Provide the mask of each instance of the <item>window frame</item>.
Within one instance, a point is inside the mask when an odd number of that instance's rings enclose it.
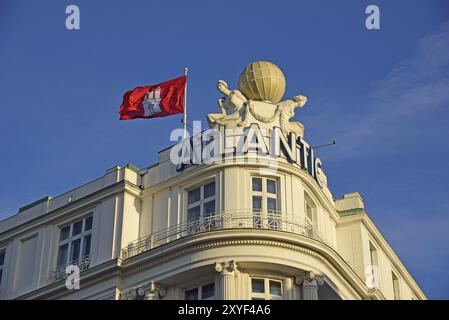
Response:
[[[316,204],[307,193],[305,193],[304,200],[304,212],[305,220],[308,224],[312,226],[316,226],[317,224],[317,218],[316,216],[317,206]],[[310,212],[312,217],[310,218],[308,214],[308,207],[310,208]]]
[[[189,227],[189,232],[194,233],[200,231],[200,226],[208,226],[215,229],[216,225],[213,217],[217,214],[217,184],[215,178],[204,182],[193,187],[186,189],[186,221]],[[200,189],[200,195],[198,200],[191,203],[189,203],[189,193],[197,189]],[[199,206],[199,218],[195,220],[190,220],[190,210],[195,208]],[[211,184],[214,184],[214,194],[205,198],[205,187]],[[214,211],[206,214],[205,206],[213,201],[214,207]]]
[[[186,300],[186,293],[189,291],[196,289],[198,294],[198,301],[201,300],[214,300],[216,295],[216,290],[215,283],[214,281],[210,281],[196,286],[190,287],[184,290],[184,300]],[[213,286],[214,292],[212,296],[211,297],[203,298],[203,287],[210,285],[212,284]]]
[[[392,285],[393,293],[394,300],[401,300],[400,281],[399,277],[396,272],[392,269],[391,272]]]
[[[253,216],[253,227],[260,229],[279,229],[281,225],[280,196],[280,179],[277,177],[254,175],[251,175],[251,208]],[[255,211],[260,209],[254,209],[254,198],[261,198],[261,206],[260,211]],[[261,179],[261,190],[254,190],[254,179]],[[275,193],[268,192],[268,185],[269,181],[273,181],[275,188]],[[275,200],[275,209],[271,211],[268,207],[269,200]]]
[[[73,220],[69,223],[61,224],[59,227],[57,247],[56,264],[56,269],[64,268],[69,265],[77,265],[81,263],[87,259],[90,259],[92,254],[92,238],[94,223],[93,214],[91,213]],[[72,260],[72,249],[74,244],[77,240],[81,240],[79,242],[78,256],[77,260]],[[67,245],[67,250],[65,260],[63,263],[59,263],[61,251],[61,247]],[[74,225],[82,221],[81,228],[81,232],[75,235],[73,233]],[[89,255],[84,255],[86,237],[90,236],[89,251]],[[61,239],[63,230],[69,226],[69,233],[67,238]],[[88,218],[92,219],[90,229],[85,231]]]
[[[254,277],[250,277],[250,296],[252,300],[282,300],[284,296],[284,281],[279,279],[275,279],[267,277],[263,277],[255,276]],[[253,280],[263,280],[264,282],[264,292],[262,293],[254,292],[253,289]],[[270,282],[275,282],[280,283],[281,293],[281,295],[277,295],[273,294],[270,293]]]
[[[381,283],[380,278],[381,274],[380,273],[380,269],[378,260],[379,258],[378,253],[378,249],[377,247],[371,239],[368,240],[368,245],[369,255],[370,261],[369,262],[371,266],[375,266],[373,267],[375,268],[371,267],[371,275],[373,279],[373,281],[375,281],[377,276],[377,282],[378,283],[373,283],[373,288],[375,288],[380,289],[380,285]],[[377,270],[377,275],[375,273]]]

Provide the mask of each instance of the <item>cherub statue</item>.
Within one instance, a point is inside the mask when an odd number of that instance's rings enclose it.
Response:
[[[240,121],[242,117],[243,107],[247,101],[247,98],[238,90],[230,90],[227,83],[223,80],[219,80],[217,84],[217,89],[225,95],[217,101],[221,112],[222,113],[216,114],[208,114],[208,121],[210,126],[213,127],[217,125],[227,125],[236,126]]]
[[[287,100],[283,101],[278,104],[278,108],[280,109],[280,124],[282,131],[286,134],[293,132],[303,138],[304,132],[304,127],[302,123],[298,122],[289,122],[290,118],[294,117],[295,113],[295,110],[297,107],[302,108],[306,103],[308,99],[304,96],[300,95],[294,97],[293,100]]]
[[[239,111],[247,100],[247,98],[238,90],[229,90],[228,85],[224,80],[219,80],[217,84],[217,88],[222,94],[226,95],[218,100],[218,104],[223,114],[229,115]]]

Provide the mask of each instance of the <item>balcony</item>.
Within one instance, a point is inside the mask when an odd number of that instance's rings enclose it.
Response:
[[[309,237],[322,242],[326,242],[314,226],[308,223],[305,219],[293,218],[288,218],[280,212],[252,212],[247,210],[242,212],[219,212],[198,220],[177,225],[154,233],[131,242],[126,247],[122,249],[121,258],[126,259],[137,255],[173,241],[195,234],[220,230],[235,229],[250,229],[269,230],[293,233]]]
[[[91,257],[87,256],[77,261],[76,261],[68,265],[61,266],[57,268],[53,271],[53,275],[52,280],[55,282],[61,280],[66,279],[70,274],[66,272],[68,266],[74,266],[78,268],[80,272],[84,271],[88,269],[90,265],[90,258]]]

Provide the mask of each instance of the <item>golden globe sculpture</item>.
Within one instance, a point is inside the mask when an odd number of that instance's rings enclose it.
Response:
[[[267,61],[258,61],[249,64],[242,72],[239,79],[238,86],[239,90],[243,93],[243,95],[249,99],[257,101],[267,101],[276,104],[281,100],[285,92],[286,84],[285,77],[279,67],[272,63]]]

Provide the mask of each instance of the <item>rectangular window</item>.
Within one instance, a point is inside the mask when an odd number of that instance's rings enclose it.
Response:
[[[188,231],[192,233],[216,228],[217,225],[214,216],[216,212],[215,201],[215,182],[212,182],[196,188],[192,190],[188,191],[188,199],[187,220],[189,224]]]
[[[81,233],[82,232],[82,228],[83,222],[81,219],[81,221],[74,223],[72,229],[72,237],[73,237]]]
[[[283,294],[282,293],[282,281],[269,279],[255,278],[251,278],[251,284],[252,300],[265,300],[282,299]]]
[[[215,196],[215,181],[204,186],[204,199]]]
[[[185,300],[210,300],[214,299],[215,293],[215,287],[213,282],[201,286],[189,289],[185,291]]]
[[[200,218],[200,206],[196,206],[188,209],[188,219],[190,223],[192,223],[198,221]]]
[[[399,301],[400,297],[399,280],[395,273],[392,270],[392,283],[393,285],[394,299]]]
[[[72,264],[76,264],[79,262],[81,243],[81,238],[74,240],[71,244],[71,251],[69,263]]]
[[[82,269],[88,269],[89,261],[91,250],[92,224],[93,220],[92,215],[83,219],[61,228],[58,254],[57,261],[57,268],[63,268],[69,264],[82,265]]]
[[[215,212],[215,201],[213,200],[204,204],[203,212],[205,217],[209,216]]]
[[[262,228],[262,219],[261,215],[262,209],[262,201],[263,201],[261,196],[253,196],[252,200],[253,214],[253,224],[254,228]]]
[[[69,244],[67,242],[66,244],[60,245],[59,250],[57,264],[58,268],[59,267],[65,266],[67,264],[67,260],[68,248]]]
[[[62,241],[68,239],[70,235],[70,226],[71,225],[67,226],[62,229],[61,230],[60,237],[60,241]]]
[[[317,238],[318,234],[317,232],[318,226],[316,215],[316,209],[317,207],[315,203],[307,193],[308,192],[304,192],[304,202],[305,228],[306,235],[312,238]]]
[[[276,190],[276,181],[274,180],[268,179],[267,182],[267,192],[272,194],[276,194],[277,193]]]
[[[278,206],[278,189],[277,180],[263,177],[252,177],[252,199],[253,221],[253,227],[258,228],[279,229],[281,225],[281,217]]]
[[[380,279],[379,279],[377,251],[376,247],[369,241],[370,264],[369,269],[370,267],[370,269],[372,281],[370,281],[371,288],[379,288]]]
[[[253,178],[252,181],[252,190],[258,192],[262,192],[262,179],[260,178]]]
[[[83,257],[88,257],[90,256],[91,242],[91,234],[84,236],[83,247]]]
[[[1,286],[3,272],[5,261],[5,251],[0,251],[0,284]]]
[[[252,285],[252,292],[255,293],[265,293],[265,288],[264,279],[252,279],[251,283]]]
[[[277,212],[277,200],[274,198],[268,198],[267,201],[267,210],[269,213],[273,213]]]
[[[313,209],[311,205],[306,200],[305,204],[305,208],[306,216],[310,224],[313,224],[314,220],[313,213]]]
[[[269,285],[270,295],[278,296],[282,296],[282,283],[279,281],[269,280]]]
[[[201,190],[200,188],[196,188],[196,189],[189,191],[188,196],[188,203],[191,204],[196,202],[200,200]]]
[[[93,217],[91,216],[87,218],[86,218],[85,222],[85,226],[84,231],[88,231],[92,229],[92,227]]]
[[[185,300],[199,300],[199,289],[197,288],[192,288],[194,289],[186,290],[185,293]]]
[[[258,213],[260,213],[262,210],[262,197],[260,196],[253,196],[253,202],[252,200],[253,206],[253,212]]]
[[[204,300],[210,300],[214,298],[215,292],[215,288],[214,283],[208,283],[210,284],[203,285],[201,288],[201,299]]]

